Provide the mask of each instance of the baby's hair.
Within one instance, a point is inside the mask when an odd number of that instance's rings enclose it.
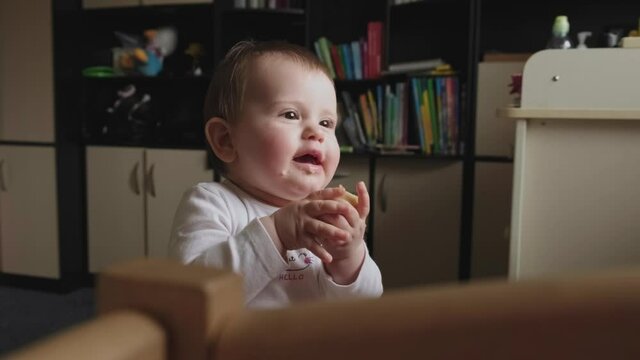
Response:
[[[216,68],[205,98],[203,113],[205,123],[213,117],[219,117],[228,122],[236,121],[243,103],[248,77],[248,70],[253,61],[266,54],[280,54],[307,67],[311,70],[317,70],[323,72],[331,80],[332,78],[326,66],[309,50],[301,46],[281,41],[273,41],[259,42],[251,40],[245,40],[237,43],[228,51],[224,58]],[[224,163],[211,152],[212,167],[218,172],[224,174]]]

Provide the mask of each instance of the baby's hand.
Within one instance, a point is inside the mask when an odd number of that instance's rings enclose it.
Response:
[[[302,248],[306,248],[320,258],[324,262],[329,264],[332,260],[332,255],[324,248],[328,243],[335,244],[341,244],[347,241],[351,236],[349,232],[319,219],[323,216],[342,216],[352,218],[351,212],[356,212],[351,205],[344,201],[336,200],[346,192],[343,188],[328,188],[314,193],[307,198],[290,204],[278,210],[271,216],[280,242],[285,250],[294,250]]]
[[[366,226],[366,220],[370,210],[370,201],[368,192],[363,182],[359,182],[356,189],[358,197],[347,192],[338,199],[352,204],[347,214],[331,214],[323,215],[319,218],[327,223],[345,231],[349,234],[345,241],[327,241],[324,247],[332,256],[334,261],[347,259],[356,256],[360,256],[362,248]]]

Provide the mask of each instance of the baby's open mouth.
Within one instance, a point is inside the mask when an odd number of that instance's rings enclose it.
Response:
[[[299,156],[294,158],[294,161],[301,163],[307,163],[315,165],[320,165],[320,161],[318,157],[312,154],[304,154],[306,155]]]

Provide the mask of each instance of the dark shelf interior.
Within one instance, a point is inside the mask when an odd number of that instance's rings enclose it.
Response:
[[[534,1],[481,0],[480,49],[481,54],[488,51],[507,52],[534,52],[544,49],[551,34],[551,29],[556,15],[568,15],[570,26],[570,36],[577,45],[576,33],[583,31],[591,31],[593,35],[587,40],[587,47],[605,47],[605,33],[615,29],[622,29],[625,34],[630,30],[638,27],[639,6],[637,2],[622,0],[613,0],[605,2],[594,0],[581,1],[573,0],[561,0],[546,4]]]

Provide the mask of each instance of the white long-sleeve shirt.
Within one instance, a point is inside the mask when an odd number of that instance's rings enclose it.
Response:
[[[305,248],[286,252],[286,262],[281,256],[259,218],[270,215],[278,209],[255,199],[226,179],[219,183],[201,183],[188,190],[184,195],[175,215],[170,242],[170,254],[184,263],[193,263],[231,270],[243,276],[247,307],[279,307],[296,302],[313,299],[334,299],[350,297],[375,297],[382,295],[382,285],[380,271],[367,252],[357,279],[349,285],[337,285],[325,270],[319,258]]]

